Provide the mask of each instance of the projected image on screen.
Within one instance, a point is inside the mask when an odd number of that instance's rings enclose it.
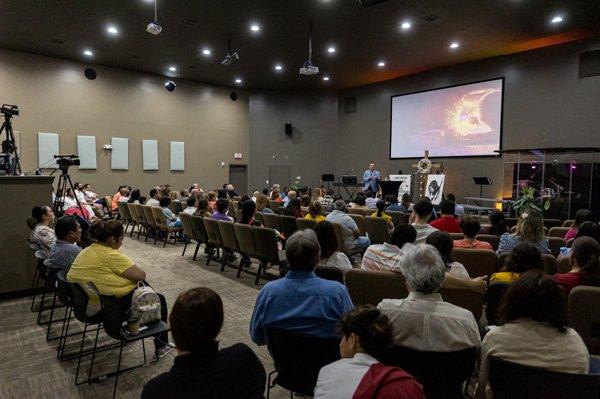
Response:
[[[425,150],[429,150],[430,156],[435,157],[497,155],[493,152],[500,149],[503,79],[497,79],[488,81],[392,97],[392,114],[390,158],[421,158]]]

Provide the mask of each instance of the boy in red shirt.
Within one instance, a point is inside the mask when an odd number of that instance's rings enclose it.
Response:
[[[435,228],[439,230],[444,231],[451,233],[462,233],[459,224],[459,220],[454,216],[455,210],[455,206],[454,202],[447,200],[443,200],[440,206],[441,212],[441,217],[431,222],[430,225]]]

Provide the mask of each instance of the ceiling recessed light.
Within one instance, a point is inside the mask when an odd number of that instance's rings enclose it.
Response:
[[[211,50],[207,48],[206,48],[202,50],[202,54],[205,55],[211,55]]]
[[[236,80],[235,78],[235,83],[240,84],[243,82],[241,78],[237,78]]]
[[[328,53],[335,53],[336,51],[335,47],[331,46],[333,47],[329,47],[327,50]]]
[[[256,32],[260,31],[260,26],[256,24],[252,24],[250,28],[251,31]]]
[[[83,51],[83,53],[84,55],[89,57],[93,56],[93,52],[91,50],[87,49]]]
[[[330,77],[328,76],[324,76],[323,79],[323,81],[329,81],[330,79]]]
[[[111,25],[106,28],[107,32],[112,35],[117,35],[119,33],[118,29],[114,26]]]
[[[177,70],[175,66],[170,66],[169,69],[169,71],[175,72]]]
[[[460,44],[457,42],[452,42],[449,47],[452,49],[456,49],[460,47]]]
[[[403,22],[402,21],[401,28],[403,30],[407,30],[411,28],[411,23],[407,21]]]
[[[563,17],[559,15],[555,16],[551,19],[551,23],[555,24],[563,22]]]
[[[274,69],[278,71],[281,71],[283,69],[282,65],[276,64],[278,65],[275,65]]]

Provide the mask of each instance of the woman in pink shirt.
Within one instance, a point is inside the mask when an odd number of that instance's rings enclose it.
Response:
[[[467,215],[463,218],[459,224],[459,226],[465,237],[464,239],[460,240],[456,240],[453,242],[454,248],[459,248],[482,249],[493,250],[491,244],[487,242],[475,239],[475,237],[479,232],[481,228],[480,222],[476,218]]]
[[[579,227],[584,223],[588,221],[596,222],[596,218],[595,214],[591,211],[587,209],[581,209],[576,212],[575,220],[573,224],[567,232],[564,237],[564,241],[567,242],[572,239],[576,237]]]
[[[578,237],[573,243],[570,257],[572,269],[569,273],[555,274],[553,277],[554,281],[563,287],[568,295],[572,289],[579,285],[596,286],[600,286],[600,244],[594,238],[588,237]]]

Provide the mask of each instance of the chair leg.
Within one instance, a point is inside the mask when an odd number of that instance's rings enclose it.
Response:
[[[170,239],[171,233],[172,232],[168,232],[166,236],[165,237],[164,241],[163,248],[167,246],[166,245],[169,239]]]
[[[195,261],[197,257],[198,252],[201,244],[202,243],[198,242],[195,249],[193,257],[194,262]],[[185,249],[184,247],[184,251],[185,253]]]
[[[186,242],[185,242],[182,254],[183,257],[185,254],[185,252],[187,248],[188,243]]]
[[[30,299],[34,299],[36,295],[32,293],[34,292],[34,291],[37,286],[39,278],[39,269],[36,264],[36,270],[35,268],[34,275],[32,280],[32,284],[31,288],[32,294],[29,298]]]
[[[228,254],[229,253],[225,252],[224,253],[222,258],[221,267],[220,271],[223,272],[225,270],[225,266],[227,262]]]
[[[67,338],[70,325],[70,321],[72,313],[72,307],[68,306],[68,315],[66,309],[65,311],[66,319],[63,323],[63,329],[61,333],[61,338],[59,344],[57,355],[57,359],[62,360],[63,358]]]
[[[255,281],[255,285],[257,285],[259,284],[259,280],[262,272],[264,270],[264,266],[262,260],[259,264],[259,266],[256,275]]]
[[[159,230],[155,230],[155,236],[154,245],[155,245],[158,239],[160,231]]]
[[[209,266],[210,264],[210,262],[213,256],[213,248],[210,248],[208,252],[208,254],[206,262],[206,266]]]
[[[86,381],[79,382],[78,380],[79,370],[80,372],[81,359],[83,355],[84,342],[85,342],[87,327],[88,327],[88,323],[84,323],[84,329],[82,335],[81,344],[79,353],[78,357],[78,361],[76,371],[75,385],[79,385]]]
[[[50,337],[50,332],[52,324],[54,312],[56,306],[57,290],[55,287],[52,303],[50,310],[50,316],[48,322],[46,338],[47,342],[48,341]]]
[[[93,348],[92,350],[92,354],[88,375],[88,384],[91,380],[93,367],[97,345],[98,338],[100,329],[100,324],[98,324],[96,332],[96,335]]]
[[[120,370],[121,361],[122,357],[122,353],[124,345],[122,340],[120,347],[118,362],[116,376],[115,374],[115,379],[112,398],[114,399],[116,396],[116,392],[118,381]]]
[[[40,272],[38,268],[36,268],[35,277],[35,282],[32,288],[33,291],[35,292],[39,285],[39,281],[41,277],[40,274]],[[30,310],[32,311],[30,312],[35,312],[35,301],[37,296],[38,295],[34,293],[32,297],[31,296],[32,301]]]
[[[45,296],[46,292],[48,289],[49,278],[50,277],[46,276],[46,282],[44,286],[44,289],[42,293],[40,305],[39,305],[38,309],[37,324],[40,325],[43,311],[44,310],[43,308],[45,300]]]

